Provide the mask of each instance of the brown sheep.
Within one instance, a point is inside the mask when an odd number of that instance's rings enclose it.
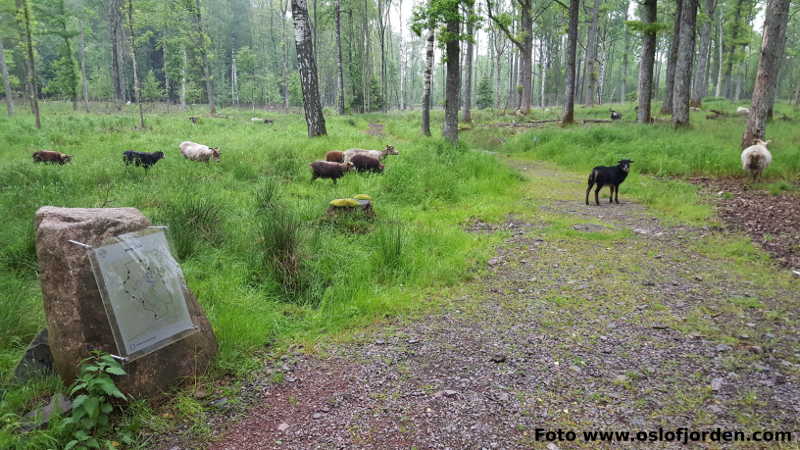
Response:
[[[332,179],[334,184],[336,184],[336,180],[344,176],[348,171],[352,169],[353,165],[352,163],[341,163],[325,161],[316,161],[310,164],[312,171],[312,182],[318,178],[328,179]]]
[[[382,173],[384,169],[384,165],[380,163],[378,159],[372,157],[364,154],[357,154],[352,156],[350,161],[358,172],[371,172]]]
[[[65,154],[60,152],[48,150],[43,150],[32,153],[33,162],[56,163],[62,165],[70,162],[73,156]]]
[[[344,162],[344,153],[340,151],[330,151],[325,154],[325,160],[331,162],[337,162],[341,163]]]

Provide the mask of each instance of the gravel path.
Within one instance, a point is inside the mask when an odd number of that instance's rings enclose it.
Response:
[[[508,237],[487,265],[487,274],[439,312],[412,323],[398,324],[362,335],[353,343],[331,345],[324,349],[325,357],[288,356],[243,389],[256,399],[243,417],[216,425],[210,449],[290,448],[295,449],[330,448],[596,448],[599,444],[583,442],[581,431],[704,429],[797,431],[800,424],[800,351],[798,344],[800,282],[784,269],[758,267],[748,268],[697,249],[704,242],[714,242],[716,230],[668,226],[653,217],[643,206],[628,201],[622,184],[622,205],[583,206],[584,179],[535,163],[515,163],[529,179],[527,197],[505,224],[469,223],[467,230],[478,233],[506,232]],[[578,441],[549,443],[535,440],[536,428],[578,432]],[[635,448],[678,447],[677,443],[638,443]],[[271,383],[275,370],[285,373],[285,382]]]

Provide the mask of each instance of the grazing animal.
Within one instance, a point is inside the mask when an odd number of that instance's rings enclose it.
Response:
[[[185,141],[180,144],[180,150],[185,158],[195,161],[207,162],[212,159],[219,162],[220,156],[220,152],[219,148],[215,148],[189,141]]]
[[[196,125],[200,123],[200,119],[201,118],[197,117],[192,116],[194,117],[189,117],[189,119],[192,123]]]
[[[357,154],[353,155],[350,161],[358,172],[371,172],[382,173],[384,169],[384,165],[377,159],[372,157],[365,154]]]
[[[312,172],[312,182],[318,178],[328,179],[332,179],[334,184],[336,184],[338,178],[342,177],[353,168],[353,163],[349,162],[343,163],[324,161],[316,161],[310,164]]]
[[[622,119],[622,115],[614,110],[610,110],[610,116],[611,120],[618,120]]]
[[[251,122],[258,122],[266,124],[272,124],[275,122],[271,119],[268,119],[256,117],[250,118]]]
[[[754,182],[771,163],[772,156],[766,146],[771,142],[757,139],[754,145],[746,148],[741,154],[742,168],[749,172]]]
[[[73,156],[65,154],[60,152],[48,150],[42,150],[33,153],[32,156],[34,162],[38,162],[51,163],[62,165],[70,162]]]
[[[349,161],[354,155],[359,154],[365,154],[374,158],[380,160],[384,159],[387,155],[399,155],[399,153],[394,147],[390,145],[386,145],[384,150],[380,151],[376,150],[354,149],[349,149],[344,152],[344,160],[345,162]]]
[[[737,114],[744,115],[749,115],[750,113],[750,109],[746,107],[743,107],[739,106],[741,107],[737,107],[736,112]]]
[[[330,151],[325,154],[325,160],[331,162],[344,162],[344,153],[340,151]]]
[[[624,181],[628,174],[630,169],[630,164],[634,162],[628,159],[624,159],[619,161],[617,166],[598,166],[593,169],[589,176],[585,202],[589,205],[589,195],[592,188],[596,183],[595,198],[596,204],[599,205],[599,192],[605,185],[609,186],[611,190],[609,204],[615,201],[619,205],[618,196],[619,185]]]
[[[123,160],[127,166],[132,163],[136,166],[142,166],[147,169],[154,165],[165,156],[163,152],[138,152],[130,150],[123,152]]]

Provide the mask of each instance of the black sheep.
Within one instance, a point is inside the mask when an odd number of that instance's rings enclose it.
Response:
[[[318,178],[328,179],[332,179],[334,184],[336,184],[336,180],[344,176],[353,166],[352,162],[342,163],[323,161],[316,161],[310,164],[312,172],[312,182]]]
[[[159,160],[164,158],[164,153],[159,151],[151,153],[145,152],[138,152],[130,150],[123,152],[123,160],[126,165],[133,163],[136,166],[142,166],[146,169],[156,164]]]
[[[599,205],[599,191],[606,185],[610,186],[611,191],[609,204],[615,201],[619,205],[618,196],[618,192],[619,186],[626,178],[629,172],[631,160],[624,159],[619,161],[617,166],[598,166],[594,168],[590,174],[588,181],[588,187],[586,193],[586,204],[589,205],[589,194],[593,186],[596,184],[595,197],[596,204]]]
[[[611,114],[610,118],[612,119],[610,120],[620,120],[622,117],[623,116],[619,113],[613,110],[610,110]]]
[[[373,172],[382,173],[384,168],[384,164],[381,164],[379,160],[370,156],[363,154],[357,154],[351,157],[350,161],[358,172]]]

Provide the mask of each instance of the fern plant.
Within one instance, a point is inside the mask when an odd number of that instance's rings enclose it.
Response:
[[[65,450],[77,449],[100,448],[100,443],[95,436],[106,431],[109,426],[109,416],[113,409],[112,398],[127,400],[126,396],[120,391],[112,379],[112,375],[120,376],[127,374],[119,363],[110,355],[95,350],[90,357],[82,361],[79,376],[71,387],[69,394],[73,397],[72,404],[71,416],[65,419],[65,424],[71,431],[72,440],[65,445]]]

